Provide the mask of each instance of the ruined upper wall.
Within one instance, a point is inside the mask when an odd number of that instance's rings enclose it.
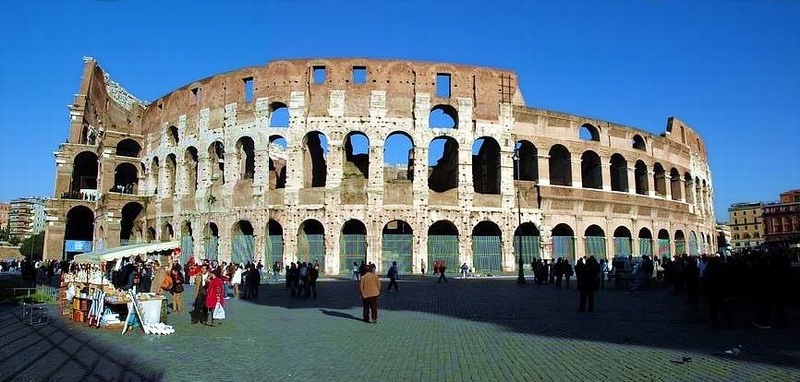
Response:
[[[175,124],[180,115],[194,115],[204,108],[219,109],[230,103],[241,103],[239,110],[246,111],[245,92],[245,81],[252,79],[253,87],[252,99],[268,98],[270,103],[277,102],[290,105],[292,93],[303,94],[307,116],[328,116],[332,91],[345,91],[345,116],[351,117],[368,116],[372,91],[385,91],[387,112],[386,117],[412,117],[414,108],[415,94],[426,93],[431,96],[431,105],[443,104],[457,106],[457,98],[471,98],[474,105],[473,115],[475,119],[498,120],[500,101],[524,104],[515,73],[509,71],[475,66],[409,61],[362,59],[310,59],[273,61],[264,66],[245,68],[195,81],[160,98],[148,105],[142,124],[146,134],[161,128],[162,124]],[[436,74],[450,74],[450,97],[436,97]],[[353,68],[363,68],[367,78],[364,83],[354,83]],[[325,80],[318,84],[314,82],[314,67],[324,67],[326,72]]]
[[[86,136],[92,130],[97,134],[98,142],[102,141],[102,135],[107,131],[135,134],[139,134],[140,119],[144,109],[144,103],[136,98],[111,79],[93,58],[87,56],[84,60],[84,70],[80,87],[70,108],[71,125],[70,132],[70,143],[77,144],[92,143],[87,141]]]

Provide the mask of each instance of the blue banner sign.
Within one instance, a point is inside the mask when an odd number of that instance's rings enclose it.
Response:
[[[92,252],[92,241],[67,240],[65,242],[65,252],[78,252],[82,253],[87,252]]]

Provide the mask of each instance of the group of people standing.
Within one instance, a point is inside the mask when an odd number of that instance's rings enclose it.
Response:
[[[315,261],[313,264],[304,262],[292,263],[286,267],[286,288],[290,290],[291,297],[304,298],[310,297],[316,300],[317,294],[316,284],[319,277],[320,267],[319,263]]]

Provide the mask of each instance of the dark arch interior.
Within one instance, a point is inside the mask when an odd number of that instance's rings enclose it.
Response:
[[[538,180],[538,150],[531,142],[524,140],[517,142],[515,148],[516,157],[514,163],[514,173],[513,175],[515,180],[530,181],[534,181]]]
[[[632,146],[635,149],[645,151],[646,149],[646,145],[644,139],[638,134],[633,137]]]
[[[352,132],[345,137],[344,152],[344,161],[343,174],[344,178],[348,178],[357,177],[365,179],[369,178],[369,139],[364,133],[358,132]]]
[[[286,182],[287,148],[287,142],[282,136],[277,135],[269,137],[270,143],[268,148],[269,156],[269,185],[270,189],[281,189],[285,188]]]
[[[306,135],[305,142],[306,149],[304,158],[305,168],[308,169],[310,164],[311,171],[305,171],[305,176],[304,183],[306,187],[323,187],[326,185],[327,173],[327,168],[325,156],[327,149],[327,140],[323,134],[318,132],[312,132]]]
[[[65,240],[72,240],[91,241],[93,238],[94,213],[88,208],[83,206],[76,206],[68,211],[65,233]]]
[[[648,194],[648,172],[646,164],[640,160],[636,162],[635,167],[635,190],[637,194],[644,195]]]
[[[585,151],[581,158],[582,180],[582,187],[585,188],[602,189],[602,167],[600,158],[598,154],[592,151]]]
[[[108,191],[117,192],[128,194],[134,194],[138,183],[138,169],[133,164],[127,163],[122,163],[116,167],[114,175],[114,186]]]
[[[216,141],[209,146],[209,157],[211,168],[211,180],[214,185],[222,185],[225,181],[225,149],[222,142]]]
[[[174,230],[171,224],[168,223],[164,225],[162,229],[161,236],[162,241],[172,240],[170,239],[174,238]]]
[[[219,236],[218,226],[214,223],[208,223],[206,226],[205,230],[204,234],[205,233],[206,237],[215,237]]]
[[[526,222],[517,227],[515,231],[515,236],[539,236],[540,232],[534,223]]]
[[[255,169],[255,145],[253,139],[249,137],[243,137],[238,141],[237,146],[240,162],[241,179],[246,179],[250,180],[254,179]]]
[[[97,189],[98,159],[96,154],[89,152],[82,152],[76,156],[73,162],[73,170],[71,191],[78,192],[82,189],[90,189],[95,190]]]
[[[644,239],[652,239],[652,235],[649,229],[645,228],[642,228],[639,232],[638,237]]]
[[[596,141],[600,140],[599,136],[599,132],[597,128],[590,124],[585,124],[581,126],[579,134],[580,139],[585,140]]]
[[[663,229],[661,229],[658,234],[658,239],[664,239],[669,240],[669,234],[667,230]]]
[[[561,145],[554,145],[549,152],[550,157],[549,159],[550,183],[554,185],[570,186],[572,181],[571,172],[571,156],[567,148]]]
[[[500,228],[494,222],[484,221],[477,224],[474,228],[472,234],[474,236],[500,236],[501,232]]]
[[[653,178],[654,182],[653,182],[656,194],[662,197],[666,195],[667,186],[666,181],[666,174],[664,169],[660,163],[655,163],[653,170],[654,171]]]
[[[409,224],[404,221],[400,220],[391,221],[385,225],[382,231],[382,234],[413,234],[413,229]]]
[[[189,191],[196,191],[198,186],[198,176],[199,156],[197,149],[194,147],[190,147],[186,150],[184,158],[187,165],[187,173],[188,187]]]
[[[139,143],[132,139],[124,139],[117,144],[116,149],[116,155],[120,156],[129,157],[138,157],[141,151],[141,147]]]
[[[623,156],[619,154],[615,154],[611,156],[610,167],[610,179],[612,191],[628,192],[628,175],[627,162]]]
[[[177,145],[179,141],[179,135],[177,127],[173,126],[169,127],[168,135],[172,144],[173,145]]]
[[[500,194],[500,147],[496,140],[489,138],[480,138],[473,143],[472,156],[473,187],[475,192],[482,194]]]
[[[282,236],[283,234],[283,229],[281,225],[276,221],[274,219],[270,219],[267,225],[267,234],[270,235],[275,235]]]
[[[605,233],[602,228],[596,225],[590,225],[585,231],[585,236],[596,236],[605,237]]]
[[[630,237],[632,236],[630,230],[623,226],[619,226],[614,232],[614,237]]]
[[[552,231],[552,236],[574,236],[574,232],[570,226],[564,223],[561,223],[554,227]]]
[[[680,174],[678,170],[673,167],[670,172],[670,180],[671,194],[672,200],[681,200],[681,178]]]
[[[322,224],[318,221],[314,220],[306,220],[302,225],[301,230],[304,234],[308,234],[317,235],[324,234],[324,228]]]
[[[120,233],[120,240],[129,240],[132,234],[136,221],[139,217],[144,208],[140,203],[135,202],[131,202],[126,204],[122,209],[121,214],[121,220],[120,224],[121,228]]]
[[[458,184],[458,144],[456,140],[451,137],[437,137],[431,141],[429,151],[429,165],[428,188],[436,192],[444,192],[451,189],[457,188]],[[434,152],[441,151],[441,155],[437,161]],[[431,161],[434,161],[432,165]]]
[[[236,224],[235,228],[235,232],[240,233],[244,235],[253,235],[254,230],[252,225],[249,221],[245,220],[241,220]]]
[[[353,235],[357,234],[366,235],[366,227],[361,221],[353,219],[354,220],[349,220],[343,225],[342,230],[342,234],[349,235]]]
[[[156,240],[156,231],[154,227],[149,227],[147,231],[147,238],[148,242],[151,242]]]
[[[678,230],[675,234],[675,239],[676,241],[681,240],[685,240],[685,236],[683,232],[684,231]]]
[[[431,225],[428,230],[428,235],[458,235],[458,231],[456,227],[452,223],[448,221],[438,221]]]

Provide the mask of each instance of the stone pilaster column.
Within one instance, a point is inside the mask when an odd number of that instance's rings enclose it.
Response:
[[[581,159],[571,159],[571,174],[572,184],[571,184],[573,188],[582,188],[582,178]]]
[[[628,190],[629,194],[636,194],[636,183],[635,168],[633,167],[628,167]]]
[[[546,186],[550,185],[550,181],[549,160],[550,156],[546,154],[539,154],[536,159],[538,167],[538,184]]]
[[[601,167],[602,179],[602,191],[612,191],[611,182],[610,163],[603,158],[601,158],[602,163]]]

